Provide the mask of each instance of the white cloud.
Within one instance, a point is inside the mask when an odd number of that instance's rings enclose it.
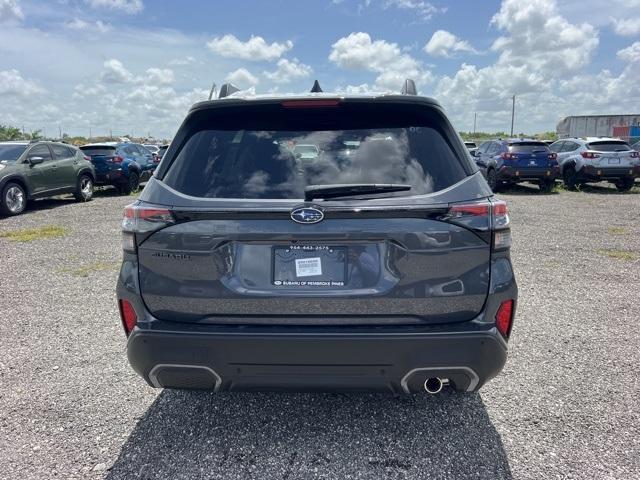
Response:
[[[499,64],[521,66],[541,71],[546,74],[565,74],[576,70],[588,64],[599,42],[597,31],[588,23],[572,24],[557,12],[556,0],[530,0],[524,3],[519,0],[504,0],[499,11],[492,19],[492,23],[508,34],[499,38],[493,43],[492,50],[500,52]]]
[[[422,0],[387,0],[385,6],[386,8],[391,7],[395,7],[401,9],[411,10],[412,11],[423,20],[430,20],[435,14],[447,12],[447,7],[440,8],[435,6],[430,2]]]
[[[73,20],[65,24],[66,27],[72,30],[84,31],[89,30],[96,30],[102,33],[106,33],[111,29],[111,25],[98,20],[92,23],[83,20],[78,18],[74,18]]]
[[[17,0],[0,0],[0,22],[7,20],[22,20],[24,17],[24,15],[19,4]]]
[[[176,66],[180,66],[192,64],[196,62],[196,61],[195,57],[191,56],[186,56],[188,57],[172,59],[169,63],[169,65]]]
[[[309,66],[299,62],[296,58],[291,61],[286,59],[280,59],[277,63],[277,69],[272,72],[263,72],[264,76],[275,83],[289,83],[293,81],[305,78],[310,76],[312,72],[312,68]]]
[[[559,13],[555,0],[531,0],[525,3],[518,0],[504,0],[499,11],[493,17],[492,22],[503,34],[493,43],[492,50],[500,54],[495,63],[481,68],[466,63],[452,76],[445,76],[440,79],[435,90],[435,97],[441,101],[455,121],[469,125],[470,112],[478,111],[485,129],[508,129],[512,94],[517,94],[516,111],[526,111],[526,122],[516,114],[516,131],[520,122],[530,126],[546,125],[545,129],[552,129],[561,115],[592,111],[594,106],[576,92],[559,95],[559,91],[565,83],[567,78],[589,78],[581,75],[581,70],[589,64],[598,45],[598,31],[588,23],[576,24],[570,22]],[[612,77],[609,72],[601,78]]]
[[[144,7],[142,0],[85,0],[85,3],[93,8],[104,9],[117,10],[127,14],[135,14],[141,12]]]
[[[44,93],[44,89],[31,80],[24,79],[19,71],[15,69],[0,71],[0,95],[16,96],[26,98],[43,93]]]
[[[105,61],[103,65],[104,68],[101,77],[102,82],[113,84],[130,82],[134,80],[133,74],[126,69],[122,63],[122,62],[116,59],[110,59]]]
[[[636,18],[612,19],[612,21],[615,33],[622,36],[635,36],[640,35],[640,17],[634,17]]]
[[[462,40],[455,35],[445,30],[437,30],[432,36],[425,46],[424,51],[433,56],[449,57],[453,53],[457,52],[478,53],[467,41]]]
[[[241,88],[244,88],[254,86],[259,83],[259,79],[244,68],[240,68],[228,74],[226,78],[226,81],[230,82]]]
[[[630,63],[635,62],[640,62],[640,40],[627,47],[618,51],[617,54],[618,57],[623,60]]]
[[[293,43],[289,40],[283,43],[276,42],[269,44],[261,36],[251,36],[249,40],[245,42],[241,41],[233,35],[229,34],[220,37],[216,37],[207,43],[208,48],[213,52],[224,57],[255,61],[273,61],[281,57],[282,55],[293,47]]]
[[[174,82],[175,78],[173,70],[164,68],[166,69],[157,68],[153,67],[146,70],[146,76],[136,79],[140,83],[147,83],[157,85],[169,85]]]
[[[393,90],[399,90],[405,78],[412,78],[419,84],[427,83],[432,80],[432,74],[423,68],[422,64],[406,53],[403,53],[398,45],[384,40],[377,40],[373,41],[368,33],[358,32],[342,38],[333,44],[329,59],[338,66],[347,69],[375,72],[379,74],[375,82],[378,87],[387,88]]]

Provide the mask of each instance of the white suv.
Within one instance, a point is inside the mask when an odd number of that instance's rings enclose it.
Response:
[[[584,138],[569,138],[558,140],[551,145],[550,149],[557,154],[557,158],[565,184],[569,190],[575,190],[579,184],[590,182],[610,181],[615,184],[619,191],[628,191],[633,187],[635,178],[640,176],[640,153],[632,149],[627,142],[615,138],[597,137],[588,137]]]

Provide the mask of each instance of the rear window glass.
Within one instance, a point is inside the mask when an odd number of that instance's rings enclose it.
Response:
[[[430,127],[415,127],[398,128],[300,131],[231,130],[206,130],[195,133],[182,148],[165,178],[165,183],[181,192],[192,196],[216,198],[279,199],[304,198],[304,187],[312,185],[367,183],[395,183],[412,185],[410,191],[394,193],[393,196],[425,194],[445,188],[464,178],[465,174],[456,156],[440,133]]]
[[[93,156],[113,156],[115,153],[116,147],[106,146],[91,147],[87,146],[88,147],[79,147],[86,155]]]
[[[465,145],[469,148],[476,148],[476,144],[473,142],[465,142]]]
[[[455,132],[439,110],[421,105],[348,101],[333,108],[288,108],[278,103],[263,103],[227,106],[193,112],[174,139],[178,146],[175,155],[168,159],[167,171],[160,174],[159,178],[175,190],[191,196],[207,198],[280,199],[303,199],[306,186],[363,183],[385,183],[408,184],[412,189],[381,196],[409,196],[429,193],[449,187],[475,172]]]
[[[510,153],[528,153],[545,152],[549,152],[549,148],[547,144],[542,142],[520,142],[516,143],[508,144]]]
[[[26,149],[28,145],[0,145],[0,161],[16,161],[20,156]]]
[[[632,149],[631,148],[628,143],[623,141],[605,141],[601,142],[592,142],[588,144],[588,149],[603,152],[627,151]]]

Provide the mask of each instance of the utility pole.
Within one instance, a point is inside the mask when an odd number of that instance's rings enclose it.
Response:
[[[473,134],[475,138],[476,130],[477,116],[477,112],[475,112],[474,115],[473,133]]]
[[[512,105],[511,124],[511,137],[513,137],[514,131],[514,123],[515,109],[515,105],[516,95],[514,94],[512,98]]]
[[[90,125],[89,130],[89,139],[93,138],[92,137],[92,129]]]
[[[62,136],[61,127],[58,123],[59,137],[59,139],[62,140]]]

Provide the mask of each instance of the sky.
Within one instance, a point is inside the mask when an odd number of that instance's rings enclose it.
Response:
[[[399,92],[405,77],[415,79],[420,94],[436,98],[443,105],[457,130],[473,131],[475,115],[477,131],[510,131],[512,95],[516,96],[515,132],[533,133],[554,130],[559,119],[571,114],[640,114],[640,0],[463,0],[448,2],[437,0],[387,0],[243,1],[226,2],[138,0],[0,0],[0,123],[30,130],[42,129],[49,136],[57,136],[59,131],[73,135],[129,135],[171,138],[192,104],[207,98],[212,84],[230,82],[260,94],[306,92],[317,78],[324,90],[341,93],[375,91]]]

